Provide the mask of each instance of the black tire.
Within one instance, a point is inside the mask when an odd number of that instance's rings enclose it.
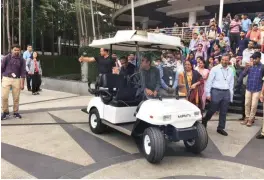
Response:
[[[166,147],[165,143],[165,139],[163,134],[160,130],[159,128],[154,127],[150,127],[146,129],[145,130],[142,139],[143,150],[145,158],[151,163],[158,163],[163,159],[165,152]],[[145,140],[146,136],[148,136],[150,141],[150,151],[148,152],[145,147]]]
[[[90,110],[89,115],[89,125],[92,132],[96,134],[100,134],[103,133],[106,129],[106,125],[103,124],[100,118],[100,116],[97,109],[95,108],[94,108]],[[93,121],[96,121],[94,124]],[[96,117],[96,119],[92,119],[94,118]]]
[[[207,147],[208,143],[208,136],[207,132],[205,128],[200,122],[196,122],[195,125],[197,129],[198,136],[196,138],[184,141],[184,144],[188,151],[192,152],[196,154],[198,154],[200,153]]]

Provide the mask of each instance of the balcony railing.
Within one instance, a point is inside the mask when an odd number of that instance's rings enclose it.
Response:
[[[154,29],[150,29],[146,30],[146,31],[154,33],[162,33],[167,35],[179,37],[183,40],[188,41],[192,39],[192,34],[195,32],[199,33],[200,30],[204,30],[205,33],[210,30],[210,27],[208,26],[196,26],[194,27],[180,27],[166,28]],[[103,39],[110,38],[115,36],[116,32],[111,32],[113,33],[107,33],[103,35],[98,36],[96,39]],[[90,44],[92,40],[96,38],[89,38],[89,42]]]
[[[193,27],[177,27],[169,28],[153,29],[149,29],[148,32],[159,33],[165,33],[163,34],[179,37],[183,40],[191,40],[192,38],[192,34],[195,32],[199,33],[201,29],[202,30],[206,33],[210,30],[210,27],[208,26],[197,26]]]

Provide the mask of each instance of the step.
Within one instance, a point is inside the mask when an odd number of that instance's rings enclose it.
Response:
[[[228,112],[233,113],[240,114],[244,113],[242,111],[242,108],[241,107],[229,106]],[[263,110],[259,110],[258,108],[256,115],[257,116],[263,116]]]
[[[242,103],[242,101],[236,100],[234,100],[233,103],[230,104],[230,106],[236,106],[241,107]],[[263,109],[263,103],[259,102],[258,107],[257,108],[261,110]]]

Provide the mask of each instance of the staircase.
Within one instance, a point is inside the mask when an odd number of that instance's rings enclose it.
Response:
[[[242,110],[241,106],[242,104],[242,99],[241,101],[242,96],[239,94],[235,94],[234,96],[233,103],[230,104],[228,112],[237,114],[241,114],[243,113]],[[258,109],[256,115],[257,116],[263,117],[263,103],[259,102],[258,107]]]

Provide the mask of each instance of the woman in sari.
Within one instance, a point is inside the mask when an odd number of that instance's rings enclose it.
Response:
[[[202,57],[198,57],[199,61],[198,62],[197,71],[201,74],[204,81],[204,87],[205,87],[206,83],[207,78],[208,80],[209,73],[210,71],[209,70],[205,68],[205,65],[206,63]],[[206,97],[205,88],[204,90],[204,92],[202,96],[203,105],[203,109],[201,110],[204,110],[206,101]]]
[[[204,83],[203,78],[199,72],[195,70],[193,70],[191,63],[188,61],[186,61],[185,64],[185,68],[186,72],[183,72],[179,74],[179,82],[178,80],[179,88],[179,95],[183,96],[187,96],[188,100],[189,101],[194,104],[199,108],[202,110],[203,108],[203,103],[202,96],[204,92]],[[187,93],[186,85],[189,85],[188,86],[189,91]],[[185,74],[187,78],[187,84],[186,83],[185,78]]]

